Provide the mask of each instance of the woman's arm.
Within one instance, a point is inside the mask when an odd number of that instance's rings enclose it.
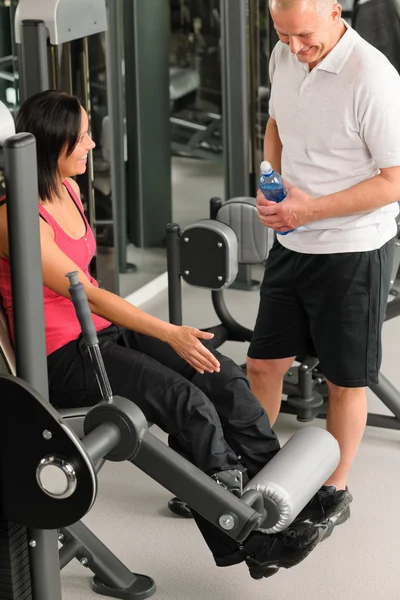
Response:
[[[191,327],[178,327],[154,317],[134,306],[115,294],[103,289],[94,286],[85,275],[70,258],[66,256],[56,244],[46,223],[41,220],[41,246],[43,281],[44,285],[59,295],[70,298],[68,290],[69,281],[65,274],[71,271],[78,271],[78,279],[84,286],[90,308],[93,313],[106,319],[117,325],[163,340],[173,347],[175,351],[199,372],[219,370],[219,363],[213,355],[199,340],[204,339],[211,339],[213,335]]]
[[[72,260],[64,254],[54,241],[52,229],[39,217],[41,246],[43,284],[56,293],[70,299],[68,289],[69,281],[65,274],[72,271],[79,271],[78,279],[84,286],[92,312],[107,319],[113,323],[144,334],[161,339],[171,345],[177,353],[200,373],[219,371],[219,363],[212,353],[203,346],[199,339],[211,339],[213,335],[191,327],[178,327],[156,318],[137,308],[115,294],[94,286]],[[7,258],[9,254],[8,245],[6,206],[0,208],[0,256]]]

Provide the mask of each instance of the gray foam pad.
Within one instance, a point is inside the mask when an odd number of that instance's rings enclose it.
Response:
[[[272,522],[267,518],[260,528],[267,533],[276,533],[282,531],[288,527],[336,469],[340,460],[340,450],[337,440],[324,429],[315,427],[307,427],[295,433],[274,457],[247,485],[244,491],[255,489],[263,495],[267,512],[268,506],[272,503],[276,517]]]
[[[217,216],[218,220],[225,223],[231,227],[237,236],[238,244],[238,260],[239,264],[258,264],[266,259],[268,252],[268,229],[259,221],[255,198],[245,197],[237,197],[230,200],[223,204],[219,210]]]

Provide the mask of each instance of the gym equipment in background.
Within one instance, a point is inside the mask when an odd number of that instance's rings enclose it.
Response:
[[[351,21],[352,27],[367,41],[383,53],[398,71],[400,74],[400,23],[399,6],[396,0],[355,0],[353,6]]]
[[[20,0],[16,8],[14,28],[17,52],[21,103],[32,94],[51,88],[62,90],[78,97],[88,114],[90,131],[98,134],[97,144],[102,145],[98,130],[104,108],[98,104],[107,103],[112,126],[110,140],[112,155],[109,165],[104,165],[104,161],[97,159],[98,150],[89,153],[86,173],[77,178],[89,223],[97,236],[97,226],[99,226],[98,246],[107,241],[108,250],[97,254],[91,265],[92,274],[109,289],[118,293],[119,287],[119,272],[133,272],[137,268],[127,262],[126,198],[123,129],[121,113],[123,101],[121,65],[118,51],[121,38],[118,17],[118,8],[113,1],[107,9],[105,0]],[[104,46],[105,69],[103,79],[107,81],[106,89],[100,91],[96,86],[99,73],[90,70],[89,54],[96,61],[99,48]],[[108,181],[104,183],[104,167],[108,167]],[[110,248],[109,240],[116,240],[115,244]]]

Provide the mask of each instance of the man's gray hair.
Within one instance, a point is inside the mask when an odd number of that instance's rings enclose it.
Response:
[[[339,4],[334,0],[269,0],[269,7],[273,3],[277,7],[282,10],[291,10],[294,6],[300,2],[306,2],[313,3],[319,15],[325,17],[329,16],[335,4]]]

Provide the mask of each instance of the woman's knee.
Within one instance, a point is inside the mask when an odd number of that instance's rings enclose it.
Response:
[[[191,413],[194,411],[203,411],[212,412],[215,410],[213,405],[207,395],[194,383],[182,378],[181,380],[174,382],[169,391],[169,395],[171,396],[171,400],[173,404],[180,407],[181,411],[187,413]]]

